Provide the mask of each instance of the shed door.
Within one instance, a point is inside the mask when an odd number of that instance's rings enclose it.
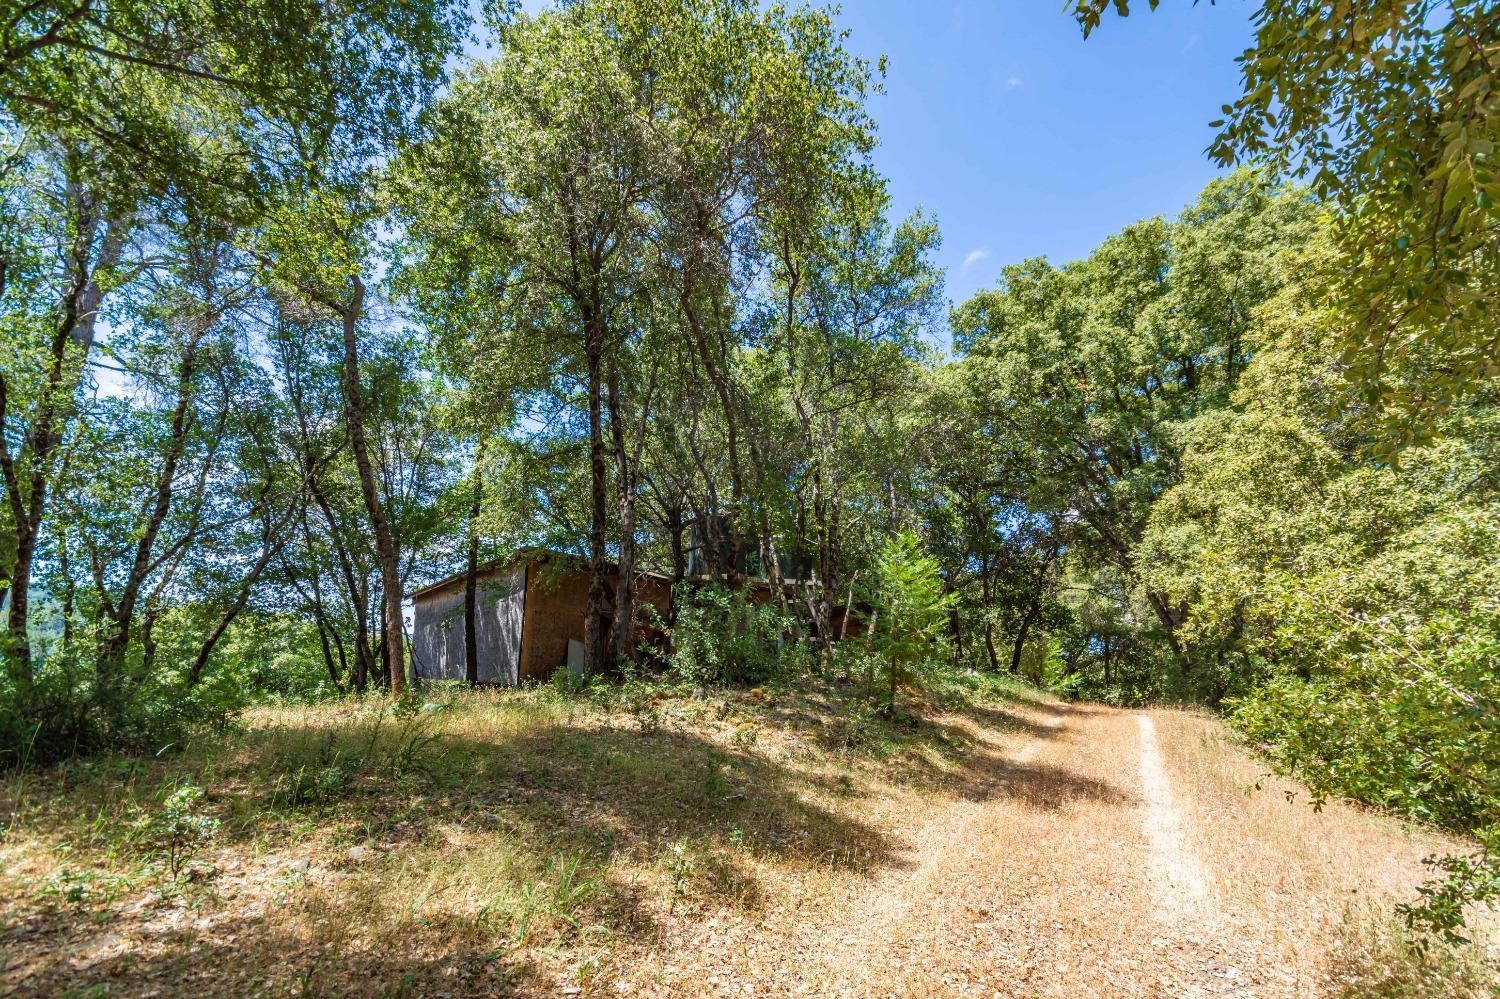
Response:
[[[518,669],[525,595],[526,567],[522,567],[482,580],[478,584],[477,602],[479,611],[477,632],[478,656],[478,678],[480,682],[514,685],[518,682]]]

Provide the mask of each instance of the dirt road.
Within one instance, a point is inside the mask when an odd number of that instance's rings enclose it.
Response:
[[[1419,859],[1438,844],[1394,824],[1341,806],[1315,813],[1304,800],[1291,800],[1214,721],[1181,712],[1144,712],[1042,703],[970,729],[981,745],[968,770],[973,778],[935,808],[932,796],[892,805],[882,817],[904,845],[891,862],[857,876],[831,876],[820,887],[748,919],[714,919],[668,940],[616,988],[622,993],[867,996],[1288,996],[1335,994],[1348,988],[1345,968],[1360,958],[1358,933],[1424,876]]]
[[[1392,945],[1393,907],[1428,876],[1421,858],[1459,845],[1379,816],[1334,803],[1318,812],[1208,715],[1063,704],[1020,688],[1003,699],[926,708],[918,724],[881,726],[854,744],[824,692],[767,706],[763,699],[705,714],[702,700],[685,701],[671,731],[644,732],[632,720],[514,697],[477,700],[444,716],[443,753],[425,781],[377,782],[342,802],[251,820],[263,798],[248,777],[254,755],[227,758],[217,814],[242,821],[192,877],[168,891],[108,835],[138,813],[105,784],[78,803],[64,773],[40,775],[31,822],[0,844],[0,996],[435,996],[1200,997],[1486,996],[1500,994],[1477,956],[1460,986],[1450,967],[1415,961]],[[296,724],[361,725],[323,707],[297,710]],[[306,735],[296,728],[274,736],[282,754]]]

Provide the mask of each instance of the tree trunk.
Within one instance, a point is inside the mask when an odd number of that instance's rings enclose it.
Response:
[[[813,524],[817,540],[817,578],[809,592],[808,605],[813,618],[812,622],[824,651],[831,654],[833,647],[833,638],[830,625],[832,590],[836,584],[833,575],[830,532],[823,492],[823,482],[819,461],[814,461],[811,479]]]
[[[1025,641],[1036,618],[1040,613],[1048,574],[1059,553],[1059,544],[1054,540],[1038,574],[1033,598],[1015,636],[1012,650],[1010,671],[1012,675],[1018,674]]]
[[[335,663],[333,653],[333,645],[330,639],[331,629],[327,622],[321,606],[321,598],[317,591],[317,576],[315,570],[311,578],[314,584],[313,612],[317,628],[322,656],[331,682],[338,693],[342,695],[345,691],[342,677],[346,672],[342,643],[334,633],[334,640],[338,642],[339,662]]]
[[[308,488],[328,527],[330,545],[336,558],[355,628],[354,641],[354,667],[348,675],[356,693],[364,694],[373,665],[370,650],[366,593],[357,574],[331,504],[319,484],[312,457],[308,455],[305,464]],[[333,632],[341,663],[347,671],[347,658],[342,639]]]
[[[376,662],[389,663],[386,656],[388,629],[388,622],[383,609],[379,619],[379,640],[375,649]],[[386,669],[377,669],[371,674],[377,688],[389,686],[391,680]],[[382,609],[384,606],[384,592],[382,588]]]
[[[234,599],[204,639],[189,669],[188,686],[192,687],[197,683],[218,642],[247,605],[253,588],[265,570],[280,551],[283,543],[284,532],[298,508],[293,504],[278,521],[272,522],[268,517],[263,529],[261,554],[241,581],[239,590]],[[325,639],[325,658],[327,652]]]
[[[1025,644],[1032,624],[1039,610],[1039,603],[1034,603],[1028,610],[1022,620],[1012,643],[1009,672],[1013,675],[1018,675]]]
[[[70,183],[69,206],[78,211],[78,236],[71,249],[71,283],[60,304],[62,315],[49,346],[49,362],[36,411],[22,436],[19,459],[13,462],[5,436],[7,386],[0,372],[0,466],[17,536],[14,561],[8,574],[10,602],[3,653],[13,682],[23,691],[30,690],[33,676],[29,642],[29,590],[46,505],[52,454],[63,439],[62,422],[75,387],[67,382],[69,344],[78,345],[85,360],[94,338],[97,315],[104,294],[96,276],[116,263],[123,246],[123,226],[108,222],[98,256],[89,260],[98,223],[81,204],[79,191]]]
[[[357,275],[352,278],[351,298],[340,310],[343,329],[343,362],[345,386],[345,414],[352,449],[365,505],[373,530],[381,580],[384,612],[382,618],[384,658],[392,696],[399,697],[405,689],[405,666],[402,612],[402,596],[396,543],[382,504],[365,433],[364,395],[360,380],[357,335],[365,292],[363,281]]]
[[[468,521],[468,543],[465,575],[464,610],[465,680],[471,688],[479,683],[478,663],[478,621],[477,584],[479,541],[477,523],[481,510],[481,467],[483,443],[477,448]]]
[[[726,437],[726,454],[732,493],[731,498],[732,514],[739,512],[745,495],[739,451],[739,416],[732,380],[716,361],[704,328],[693,302],[694,279],[691,273],[685,273],[679,297],[679,305],[691,333],[705,372],[719,399],[725,423]],[[730,562],[728,575],[732,586],[739,584],[742,537],[740,531],[732,529],[730,539]]]
[[[373,661],[369,636],[368,622],[362,609],[356,617],[356,628],[354,653],[353,684],[356,693],[363,694],[368,690],[370,676],[373,671]]]
[[[990,560],[987,553],[982,560],[981,573],[981,590],[984,619],[983,636],[987,657],[991,670],[998,673],[1000,669],[998,657],[994,644],[993,631],[993,624],[990,612],[991,591],[990,568]]]
[[[1177,637],[1177,630],[1185,616],[1185,611],[1170,606],[1164,596],[1157,592],[1148,590],[1146,594],[1147,600],[1160,622],[1166,630],[1168,644],[1178,664],[1181,675],[1186,676],[1191,672],[1191,661]]]
[[[949,634],[953,641],[953,663],[956,667],[963,662],[963,639],[960,614],[953,584],[953,573],[949,572],[943,576],[943,593],[949,598]]]
[[[675,628],[681,596],[682,584],[686,576],[686,557],[684,541],[685,524],[681,505],[672,508],[666,520],[669,537],[672,562],[672,586],[669,601],[667,624],[669,629]]]
[[[608,405],[612,443],[617,473],[617,488],[619,496],[619,532],[617,573],[615,585],[612,650],[615,662],[621,664],[634,664],[636,658],[634,631],[635,603],[634,585],[635,578],[636,468],[627,444],[618,368],[612,364],[608,384]]]
[[[847,589],[846,600],[843,618],[840,623],[839,640],[842,641],[846,637],[849,622],[852,612],[855,585],[858,573],[852,575]]]
[[[333,630],[326,617],[322,593],[319,568],[312,560],[312,543],[306,508],[305,503],[299,507],[298,519],[302,532],[306,553],[305,557],[310,570],[307,577],[313,591],[310,600],[298,581],[294,570],[284,564],[287,577],[302,598],[311,608],[317,628],[322,653],[330,679],[338,693],[344,694],[343,678],[347,672],[347,664],[344,655],[342,642]],[[329,635],[338,646],[339,662],[335,664]]]
[[[584,671],[587,676],[602,672],[607,665],[604,622],[605,604],[608,594],[608,568],[605,549],[607,508],[607,478],[602,422],[602,369],[605,340],[602,320],[591,307],[585,314],[585,343],[590,443],[589,450],[590,472],[590,516],[589,539],[590,583],[588,592],[585,628]]]
[[[72,572],[69,556],[66,532],[59,529],[56,540],[60,575],[62,576],[63,588],[61,612],[62,616],[62,641],[64,650],[71,650],[73,642],[73,621],[76,599],[76,585]]]
[[[96,661],[95,674],[103,684],[115,683],[128,651],[135,610],[150,571],[157,537],[173,503],[178,464],[186,448],[187,437],[193,423],[192,405],[197,349],[207,327],[200,327],[184,347],[177,371],[177,397],[170,421],[167,448],[159,474],[150,512],[137,540],[132,564],[121,590],[110,627],[103,640]]]

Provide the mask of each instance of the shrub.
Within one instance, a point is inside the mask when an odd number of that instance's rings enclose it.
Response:
[[[200,849],[210,843],[216,835],[220,822],[203,810],[205,795],[201,788],[185,784],[177,787],[166,798],[161,812],[147,820],[143,832],[148,849],[165,862],[173,879],[177,878],[182,869]]]
[[[905,531],[886,542],[876,561],[878,614],[870,688],[884,713],[893,711],[898,688],[920,688],[925,675],[947,659],[947,623],[952,596],[945,593],[937,561],[923,552],[916,536]]]
[[[115,674],[101,678],[95,664],[96,644],[87,632],[76,635],[68,648],[60,640],[38,643],[31,682],[22,687],[0,661],[0,769],[37,765],[104,752],[157,753],[166,748],[178,748],[197,731],[223,725],[250,702],[269,700],[307,701],[336,692],[316,652],[316,628],[289,615],[243,615],[225,634],[209,666],[195,684],[185,675],[206,627],[201,608],[186,606],[164,611],[154,628],[154,660],[146,662],[138,643]]]
[[[140,681],[128,675],[101,684],[91,663],[60,654],[38,662],[31,684],[21,688],[0,668],[0,769],[55,763],[60,760],[109,751],[153,754],[180,747],[195,731],[222,725],[245,705],[245,692],[232,682],[211,677],[189,689],[175,672],[163,670]]]
[[[344,797],[349,791],[359,768],[357,761],[338,744],[334,733],[328,732],[318,741],[311,753],[304,754],[301,750],[282,753],[273,763],[277,773],[270,798],[270,806],[296,808],[324,805]]]
[[[1314,573],[1285,573],[1267,578],[1261,609],[1277,623],[1264,645],[1275,677],[1235,703],[1232,722],[1267,749],[1275,762],[1307,783],[1317,797],[1347,796],[1478,837],[1481,846],[1473,853],[1431,861],[1440,874],[1404,912],[1412,925],[1458,941],[1464,904],[1500,896],[1500,707],[1495,694],[1500,656],[1500,516],[1487,512],[1437,517],[1392,540],[1385,551],[1357,563]]]
[[[675,626],[671,631],[672,648],[667,662],[670,671],[685,681],[697,684],[758,684],[784,676],[806,667],[806,650],[799,644],[787,640],[792,621],[775,606],[752,604],[741,590],[732,592],[720,585],[695,587],[679,609]]]

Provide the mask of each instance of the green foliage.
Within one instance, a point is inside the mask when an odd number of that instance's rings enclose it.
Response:
[[[900,688],[920,689],[927,675],[948,658],[947,624],[952,598],[946,591],[936,559],[925,553],[917,536],[904,531],[887,540],[876,561],[877,625],[870,671],[872,693],[886,713],[894,711],[896,694]]]
[[[1386,454],[1431,436],[1455,399],[1488,389],[1500,373],[1495,289],[1500,287],[1500,251],[1493,237],[1500,214],[1500,176],[1495,170],[1496,143],[1500,140],[1500,84],[1495,71],[1500,10],[1485,0],[1444,3],[1404,0],[1326,4],[1305,0],[1262,0],[1255,15],[1256,39],[1240,58],[1243,93],[1224,109],[1210,155],[1220,163],[1266,161],[1280,172],[1310,176],[1314,193],[1341,209],[1331,222],[1338,252],[1317,266],[1340,322],[1344,377],[1379,418],[1380,436],[1371,445]],[[1073,8],[1086,33],[1097,27],[1111,0],[1076,0]],[[1124,15],[1129,5],[1115,0],[1114,7]]]
[[[689,588],[677,612],[676,622],[670,633],[671,647],[667,666],[674,676],[695,684],[759,684],[793,674],[806,666],[806,647],[792,640],[792,620],[773,605],[753,602],[743,589],[733,591],[721,586],[710,584]]]
[[[0,481],[1,768],[114,750],[161,754],[255,701],[309,700],[403,681],[398,591],[420,575],[536,543],[714,585],[681,586],[661,682],[641,675],[624,594],[613,622],[625,683],[555,676],[555,693],[622,704],[648,733],[663,726],[662,689],[764,683],[811,671],[865,681],[842,720],[849,741],[891,747],[920,722],[895,710],[903,687],[940,699],[1021,678],[1118,704],[1192,699],[1230,708],[1233,721],[1320,799],[1341,794],[1476,836],[1476,853],[1436,860],[1437,876],[1405,912],[1414,924],[1456,939],[1465,902],[1495,897],[1500,749],[1494,693],[1500,648],[1496,287],[1497,12],[1492,3],[1262,1],[1239,100],[1227,105],[1213,157],[1259,162],[1214,181],[1178,217],[1131,224],[1077,263],[1021,262],[951,314],[959,361],[943,364],[930,342],[942,295],[938,226],[920,210],[899,221],[871,158],[879,67],[848,52],[831,11],[738,0],[568,0],[531,16],[502,1],[485,12],[499,52],[444,79],[468,8],[442,0],[362,0],[355,11],[277,1],[38,3],[7,14],[0,39]],[[274,808],[329,808],[370,780],[410,781],[434,764],[433,707],[411,695],[362,716],[359,741],[311,740],[275,763]],[[142,828],[174,878],[216,831],[198,788],[183,785]],[[556,892],[522,906],[567,920],[585,894],[577,857],[547,872]],[[101,352],[130,379],[127,394],[88,391]],[[606,569],[595,568],[589,635],[608,629]],[[1089,31],[1124,0],[1074,0]],[[702,798],[722,799],[728,781],[716,759],[702,776]],[[794,580],[756,603],[756,572]],[[64,877],[60,897],[94,890]]]
[[[1072,698],[1094,700],[1121,706],[1138,706],[1153,703],[1198,700],[1194,691],[1184,685],[1181,673],[1170,661],[1167,641],[1149,606],[1119,572],[1097,570],[1068,580],[1076,589],[1068,594],[1073,613],[1072,625],[1056,636],[1056,652],[1044,664],[1045,683],[1060,694]]]
[[[405,105],[431,94],[457,44],[463,10],[456,4],[365,0],[354,17],[348,12],[282,0],[252,0],[231,5],[193,0],[126,0],[102,5],[45,0],[8,10],[0,59],[0,120],[102,145],[100,157],[139,174],[163,193],[182,183],[195,186],[201,196],[216,187],[264,190],[285,169],[287,133],[322,134],[339,124],[354,125],[379,142],[405,130]]]
[[[1412,926],[1457,940],[1465,903],[1495,897],[1500,738],[1494,694],[1500,652],[1498,422],[1493,388],[1469,384],[1470,404],[1435,409],[1440,440],[1369,435],[1380,393],[1349,401],[1342,385],[1369,376],[1340,349],[1359,329],[1348,313],[1361,288],[1340,289],[1326,262],[1344,252],[1358,219],[1321,217],[1305,196],[1242,173],[1215,184],[1173,225],[1152,221],[1128,228],[1083,263],[1059,269],[1038,261],[1006,269],[998,291],[981,293],[955,314],[970,379],[940,386],[945,398],[963,400],[964,430],[982,441],[950,476],[954,521],[967,537],[953,564],[976,558],[1000,610],[1008,601],[990,559],[1013,562],[1027,516],[1057,515],[1066,526],[1057,581],[1072,620],[1053,629],[1056,654],[1042,659],[1048,682],[1063,693],[1122,704],[1196,699],[1230,707],[1232,720],[1280,767],[1306,781],[1316,799],[1347,796],[1477,837],[1478,853],[1433,860],[1438,876],[1404,912]],[[1442,353],[1417,337],[1400,365],[1439,364]],[[1390,375],[1418,395],[1432,389],[1419,365]],[[1405,448],[1399,465],[1381,460],[1394,444]],[[1006,544],[985,540],[1000,522]]]
[[[1413,924],[1457,939],[1463,900],[1492,897],[1497,883],[1493,849],[1500,812],[1500,729],[1494,692],[1500,658],[1500,484],[1495,477],[1500,421],[1490,399],[1460,408],[1442,423],[1443,441],[1407,449],[1399,466],[1373,462],[1354,446],[1357,412],[1330,422],[1324,406],[1330,326],[1326,304],[1303,289],[1290,288],[1262,312],[1256,356],[1236,397],[1240,409],[1202,416],[1185,433],[1184,480],[1158,502],[1140,551],[1148,583],[1191,607],[1181,638],[1227,672],[1233,721],[1283,769],[1303,779],[1317,800],[1336,795],[1364,801],[1477,837],[1485,849],[1477,858],[1451,857],[1437,862],[1443,873],[1406,912]]]
[[[1211,183],[1174,223],[1155,218],[1126,227],[1085,260],[1059,268],[1039,259],[1004,268],[999,289],[981,292],[954,311],[955,341],[967,349],[957,393],[968,413],[965,430],[983,437],[994,452],[979,454],[999,472],[976,480],[1001,485],[1011,508],[967,489],[983,532],[1021,533],[1030,519],[1051,518],[1054,544],[1066,543],[1062,564],[1083,590],[1116,587],[1142,610],[1131,619],[1154,618],[1159,630],[1149,639],[1176,657],[1171,635],[1183,618],[1183,606],[1139,580],[1137,548],[1156,499],[1182,476],[1182,430],[1198,415],[1225,407],[1246,366],[1255,310],[1286,283],[1279,256],[1310,239],[1315,211],[1300,191],[1273,186],[1257,172],[1241,171]],[[1082,636],[1081,653],[1098,653],[1096,636]],[[1093,579],[1105,568],[1110,579]]]
[[[248,693],[230,677],[186,691],[176,675],[154,675],[130,690],[111,682],[101,684],[90,662],[58,654],[37,668],[32,683],[21,689],[0,675],[0,766],[7,769],[27,765],[46,765],[65,759],[107,751],[153,754],[177,751],[200,730],[225,724],[248,701]]]
[[[8,621],[0,646],[7,675],[0,687],[0,756],[47,761],[106,748],[158,750],[273,688],[299,695],[318,692],[295,649],[250,676],[218,667],[226,634],[235,660],[254,658],[254,643],[235,643],[235,620],[269,594],[264,584],[296,533],[310,540],[308,483],[317,477],[328,531],[338,535],[339,476],[345,461],[306,397],[319,394],[316,344],[303,343],[297,364],[278,352],[285,329],[326,333],[282,293],[310,250],[308,209],[323,209],[415,125],[414,109],[434,96],[467,14],[459,4],[372,0],[353,13],[267,0],[236,4],[127,2],[106,4],[39,2],[7,13],[0,62],[0,133],[6,149],[0,187],[0,449],[5,503],[0,504],[0,600]],[[345,652],[319,584],[337,588],[332,572],[313,586],[319,637]],[[100,358],[125,377],[125,391],[94,393],[93,366]],[[307,637],[306,619],[261,630],[271,644],[298,645]],[[355,552],[342,565],[349,604],[369,599]],[[423,493],[405,468],[388,479],[392,492]],[[386,453],[392,466],[406,465],[398,443]],[[343,249],[350,240],[326,240],[318,249]]]
[[[206,796],[202,788],[183,783],[170,791],[159,812],[145,819],[140,831],[141,837],[148,850],[165,864],[171,878],[175,880],[197,853],[212,842],[220,828],[220,821],[205,811]]]
[[[275,808],[298,808],[329,804],[342,798],[349,791],[360,765],[358,760],[330,734],[317,744],[314,755],[303,752],[288,755],[272,764],[277,773],[270,795],[270,807]]]
[[[1418,888],[1418,899],[1397,905],[1397,911],[1408,927],[1436,935],[1447,944],[1458,945],[1472,942],[1465,934],[1468,912],[1476,906],[1493,907],[1500,894],[1500,826],[1492,825],[1482,831],[1482,850],[1471,853],[1429,857],[1423,862],[1440,874]]]

